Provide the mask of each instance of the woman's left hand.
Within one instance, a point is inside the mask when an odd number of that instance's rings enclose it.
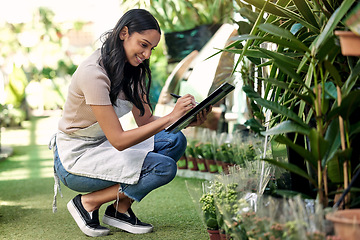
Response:
[[[208,109],[204,109],[200,112],[197,114],[196,118],[197,119],[193,121],[193,122],[188,125],[190,126],[198,126],[202,124],[206,121],[207,117],[207,115],[212,111],[212,107],[211,105]]]

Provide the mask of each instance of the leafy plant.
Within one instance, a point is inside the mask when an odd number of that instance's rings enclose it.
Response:
[[[360,72],[360,61],[355,58],[345,57],[340,54],[340,48],[334,35],[334,30],[345,28],[341,21],[355,2],[354,0],[336,1],[310,1],[286,0],[275,3],[261,0],[243,0],[260,10],[249,35],[239,35],[236,42],[228,46],[225,50],[240,55],[237,66],[246,55],[259,70],[257,81],[258,85],[263,85],[264,92],[256,91],[251,83],[244,87],[244,91],[251,100],[258,117],[262,115],[266,109],[272,110],[272,117],[269,123],[270,130],[261,133],[265,135],[274,135],[275,140],[288,146],[298,153],[305,161],[311,171],[307,171],[291,163],[285,163],[268,159],[268,161],[295,173],[307,179],[317,189],[319,197],[324,206],[328,206],[328,187],[327,172],[335,171],[340,166],[344,166],[344,180],[341,184],[346,188],[352,172],[355,168],[350,169],[352,139],[358,134],[358,122],[354,123],[350,122],[353,111],[359,107],[359,90],[354,90],[358,85],[358,76]],[[287,134],[296,132],[295,139],[304,138],[306,145],[298,145]],[[263,117],[255,119],[251,122],[265,121]],[[264,43],[270,43],[274,50],[267,48]],[[358,159],[352,166],[359,165]]]
[[[149,9],[150,11],[160,23],[161,27],[165,33],[183,31],[188,30],[201,25],[204,25],[220,23],[228,21],[232,11],[232,1],[218,0],[213,1],[209,0],[202,1],[198,0],[179,0],[175,1],[161,0],[150,0],[150,4]]]
[[[202,205],[202,209],[201,207],[205,220],[205,223],[208,229],[213,230],[217,230],[219,227],[217,220],[216,209],[215,207],[214,196],[212,193],[205,193],[207,194],[203,194],[199,201]]]
[[[232,144],[228,143],[222,143],[216,150],[215,155],[215,159],[226,163],[234,163],[234,153]]]

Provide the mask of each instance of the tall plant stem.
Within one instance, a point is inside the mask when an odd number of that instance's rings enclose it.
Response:
[[[342,116],[339,116],[339,124],[341,141],[341,145],[343,152],[346,148],[345,138],[344,129],[344,122]],[[347,189],[348,187],[349,182],[348,179],[349,179],[348,174],[348,162],[346,159],[343,164],[344,185],[344,189]],[[342,105],[341,104],[342,99],[342,95],[340,87],[337,84],[337,90],[338,106]],[[349,201],[349,196],[346,196],[345,199],[345,206],[347,206],[347,204]]]
[[[314,89],[316,97],[315,107],[316,111],[317,130],[320,137],[321,135],[322,137],[322,131],[321,102],[321,92],[322,90],[321,85],[316,84]],[[318,183],[318,189],[319,199],[321,203],[325,206],[328,204],[325,201],[323,189],[323,183],[324,181],[322,167],[322,162],[320,157],[318,157],[317,171]],[[316,74],[314,76],[315,83],[317,83]]]

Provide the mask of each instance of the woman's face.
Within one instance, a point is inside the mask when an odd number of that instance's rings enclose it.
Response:
[[[132,66],[137,66],[142,63],[145,59],[149,59],[151,55],[152,50],[156,47],[160,40],[160,33],[156,30],[152,29],[143,31],[142,33],[134,32],[130,35],[129,35],[127,27],[124,27],[120,33],[120,39],[123,40],[123,46],[126,54],[127,60]]]

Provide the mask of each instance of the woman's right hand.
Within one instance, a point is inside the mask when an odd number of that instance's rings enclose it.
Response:
[[[194,97],[188,93],[177,100],[176,104],[173,110],[170,114],[172,121],[173,122],[177,121],[177,120],[190,110],[196,106],[196,102]]]

